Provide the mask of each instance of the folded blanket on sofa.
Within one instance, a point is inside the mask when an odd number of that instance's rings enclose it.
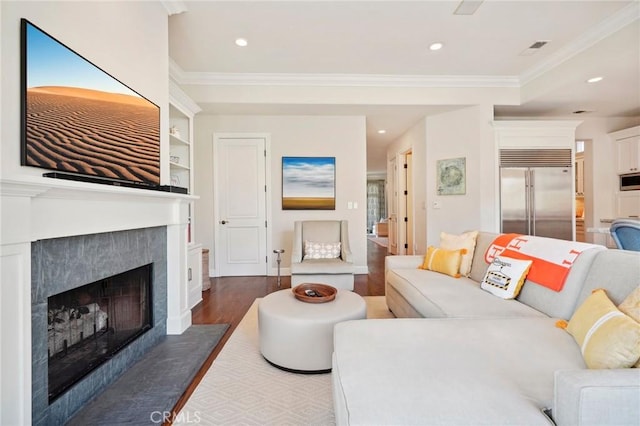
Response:
[[[527,276],[527,280],[546,287],[557,292],[561,291],[572,264],[582,251],[592,248],[601,247],[593,244],[549,238],[517,234],[500,234],[489,246],[485,254],[485,261],[490,264],[497,255],[533,261],[532,265]]]

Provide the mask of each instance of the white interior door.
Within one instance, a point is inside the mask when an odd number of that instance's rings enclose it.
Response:
[[[216,270],[218,276],[240,276],[267,275],[267,250],[266,215],[265,138],[216,138],[214,165],[216,172],[215,190],[217,195],[215,226],[216,239]]]

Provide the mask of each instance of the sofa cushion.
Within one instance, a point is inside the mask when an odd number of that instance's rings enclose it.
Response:
[[[603,288],[593,292],[575,312],[568,324],[567,330],[575,339],[580,346],[585,362],[589,368],[627,368],[633,366],[640,357],[640,324],[617,309],[607,296]]]
[[[466,249],[450,250],[446,250],[441,248],[437,248],[433,246],[429,246],[422,265],[421,264],[420,269],[429,270],[445,274],[457,278],[461,277],[459,270],[463,254],[466,253]]]
[[[466,253],[463,254],[460,266],[460,274],[463,276],[468,276],[470,272],[475,249],[478,231],[470,231],[459,235],[455,235],[442,232],[440,234],[440,248],[450,250],[465,249]]]
[[[317,221],[303,221],[301,230],[302,236],[302,241],[332,242],[341,240],[341,222],[336,220],[327,220],[325,221],[319,220]]]
[[[517,299],[521,302],[526,304],[552,317],[561,318],[567,320],[571,317],[576,307],[576,300],[582,288],[584,282],[590,272],[591,264],[598,254],[607,250],[604,247],[585,250],[574,261],[561,291],[557,292],[546,287],[537,284],[527,279]]]
[[[354,270],[353,264],[349,262],[345,262],[340,259],[309,259],[302,262],[291,264],[291,273],[303,275],[308,274],[353,274]]]
[[[639,286],[629,294],[618,307],[619,310],[624,313],[637,322],[640,323],[640,286]],[[635,368],[640,368],[640,358],[633,367],[637,367]]]
[[[401,319],[354,321],[337,324],[334,330],[334,359],[332,375],[337,424],[363,425],[368,424],[446,424],[451,425],[496,424],[551,424],[540,409],[551,406],[553,399],[554,372],[559,369],[575,370],[585,367],[579,348],[568,333],[555,327],[553,318],[515,318],[511,319]]]
[[[479,283],[482,281],[488,267],[488,263],[484,259],[485,252],[494,240],[499,234],[484,232],[479,232],[479,233],[476,239],[476,245],[470,272],[469,277]]]
[[[607,290],[607,295],[614,304],[618,305],[634,290],[640,285],[640,252],[612,249],[610,250],[603,250],[598,252],[589,269],[580,292],[576,299],[576,303],[575,307],[579,306],[589,297],[593,290],[603,288]]]
[[[386,276],[387,286],[391,286],[421,315],[426,318],[442,318],[446,317],[473,318],[524,316],[543,316],[543,314],[528,306],[513,300],[506,300],[496,297],[480,288],[480,284],[464,276],[455,280],[448,276],[436,272],[417,269],[396,269],[388,270]]]

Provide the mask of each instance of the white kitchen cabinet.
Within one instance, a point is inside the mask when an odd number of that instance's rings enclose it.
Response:
[[[640,172],[640,135],[628,138],[617,140],[618,166],[618,173],[623,174]]]
[[[617,157],[617,174],[624,174],[640,172],[640,126],[636,126],[634,127],[625,129],[610,133],[609,134],[610,140],[614,143]]]
[[[202,300],[202,244],[191,244],[188,248],[187,271],[187,292],[188,308],[191,309]]]

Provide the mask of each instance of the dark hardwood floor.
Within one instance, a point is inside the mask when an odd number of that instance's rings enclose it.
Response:
[[[290,277],[281,277],[281,288],[277,287],[277,277],[253,276],[249,277],[233,277],[211,278],[211,289],[203,292],[203,301],[192,310],[192,324],[216,324],[227,323],[231,325],[193,380],[174,408],[174,416],[178,413],[190,396],[256,298],[263,297],[270,293],[281,289],[290,288]],[[354,291],[363,296],[379,296],[384,295],[384,261],[387,254],[387,249],[367,240],[367,261],[369,271],[368,275],[355,275]]]

